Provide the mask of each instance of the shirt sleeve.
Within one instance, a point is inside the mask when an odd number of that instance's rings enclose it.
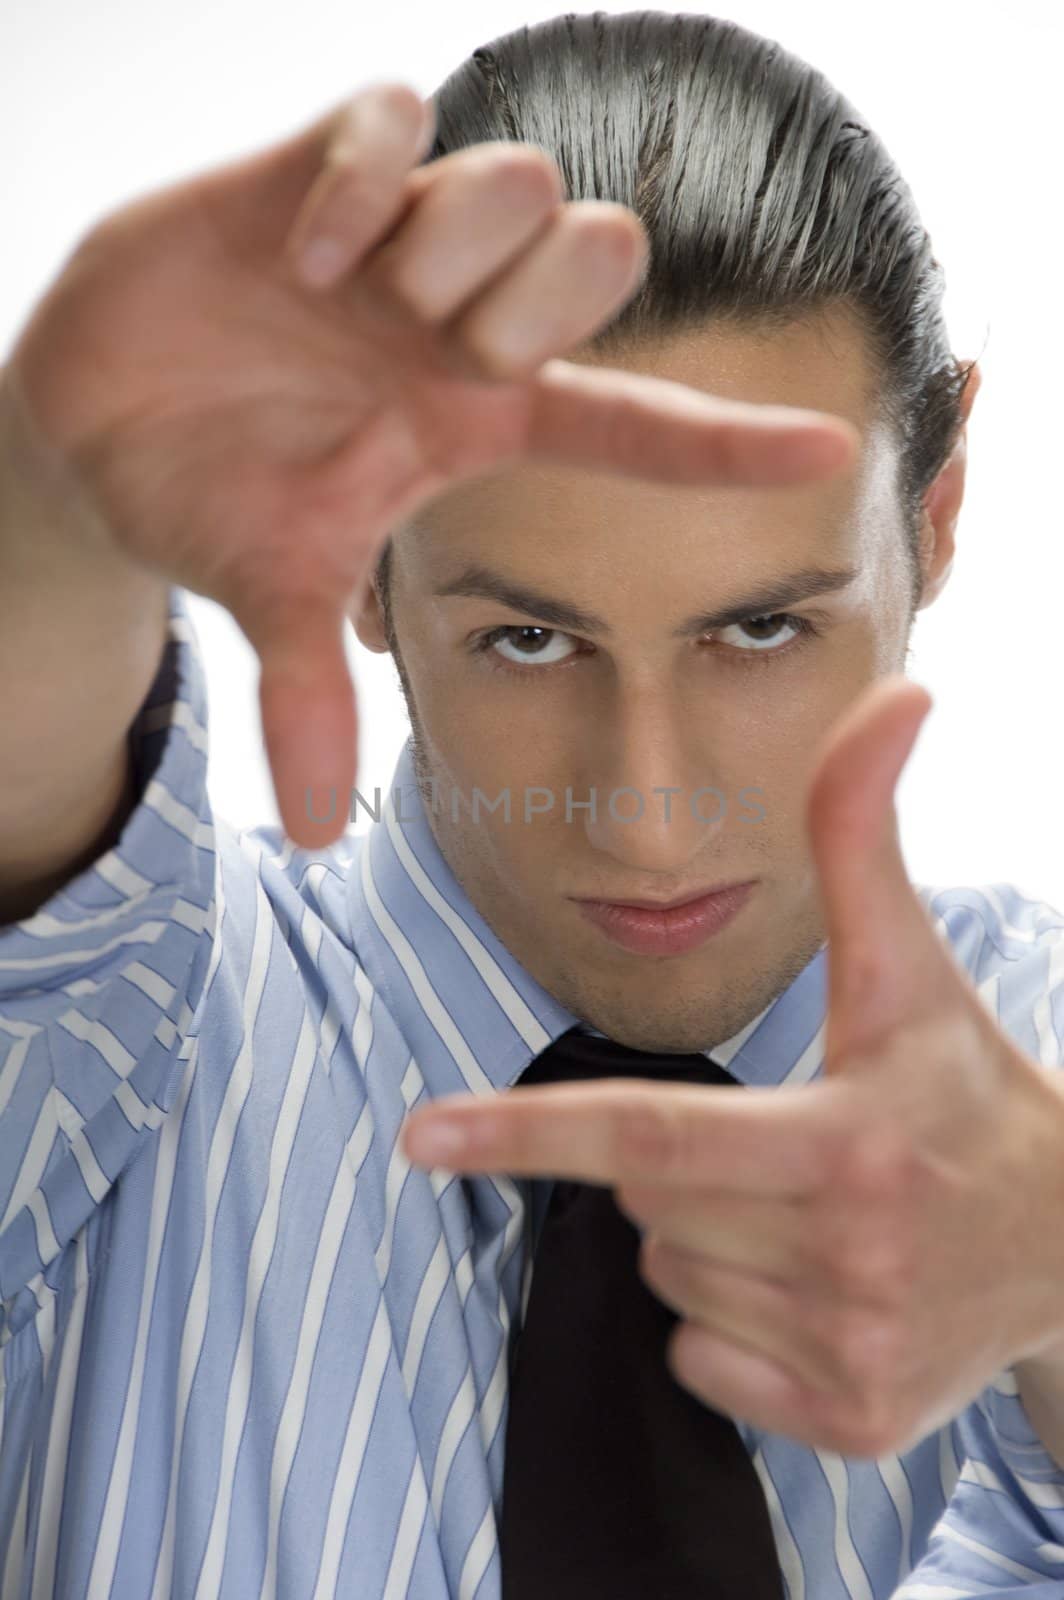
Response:
[[[1001,1373],[954,1422],[954,1437],[963,1465],[952,1495],[931,1533],[926,1554],[894,1595],[892,1600],[942,1600],[963,1596],[992,1596],[996,1600],[1060,1600],[1064,1593],[1064,1471],[1044,1446],[1023,1404],[1012,1368]]]
[[[214,939],[214,831],[207,793],[207,709],[203,671],[186,599],[177,587],[170,591],[168,630],[158,672],[129,732],[138,800],[116,844],[57,890],[34,915],[0,928],[0,1347],[8,1377],[18,1334],[54,1299],[61,1254],[161,1122],[175,1098]]]

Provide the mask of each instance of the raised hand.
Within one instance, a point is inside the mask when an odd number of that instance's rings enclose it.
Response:
[[[579,345],[632,295],[646,267],[647,237],[633,212],[609,202],[563,202],[559,172],[542,150],[513,143],[483,144],[419,167],[433,137],[431,110],[404,84],[375,84],[287,142],[132,202],[88,232],[32,316],[3,373],[4,401],[17,412],[23,454],[92,510],[93,535],[137,564],[227,606],[259,654],[262,723],[281,814],[290,837],[306,846],[330,843],[344,823],[313,824],[301,801],[310,785],[348,792],[355,779],[356,706],[343,646],[345,623],[394,524],[454,481],[526,456],[682,483],[799,483],[846,465],[857,442],[850,424],[812,413],[719,400],[662,380],[564,362],[558,355]]]
[[[510,1090],[481,1104],[468,1095],[450,1096],[410,1116],[402,1141],[411,1160],[456,1171],[552,1176],[615,1187],[618,1206],[645,1231],[639,1269],[649,1287],[684,1319],[670,1335],[667,1359],[677,1381],[718,1409],[809,1445],[867,1458],[905,1449],[959,1412],[1005,1367],[1016,1364],[1027,1402],[1059,1437],[1064,1384],[1064,1086],[1002,1030],[928,918],[907,876],[898,839],[893,793],[931,699],[919,686],[898,675],[873,683],[831,728],[815,766],[806,812],[828,934],[828,1008],[823,1077],[798,1087],[718,1087],[618,1079]],[[465,1143],[432,1143],[445,1127]]]

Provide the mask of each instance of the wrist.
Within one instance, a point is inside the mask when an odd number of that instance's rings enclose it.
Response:
[[[59,554],[64,570],[80,567],[79,581],[83,581],[88,571],[106,571],[108,584],[114,581],[115,567],[131,568],[129,561],[120,554],[101,514],[92,503],[78,474],[59,449],[50,443],[34,419],[16,367],[10,362],[0,370],[0,556],[3,560],[5,586],[42,570],[53,575]]]

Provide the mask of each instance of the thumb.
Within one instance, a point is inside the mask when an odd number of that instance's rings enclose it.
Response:
[[[331,601],[302,600],[265,614],[236,618],[260,657],[259,694],[264,740],[282,822],[289,838],[299,846],[319,850],[336,841],[347,828],[350,796],[355,782],[358,726],[354,687],[344,648],[345,614]]]
[[[932,701],[926,690],[901,675],[875,681],[844,713],[829,732],[810,787],[807,806],[807,826],[821,890],[828,943],[828,1015],[825,1068],[877,1041],[886,1031],[938,1005],[949,968],[945,952],[909,880],[900,845],[894,799],[896,785]]]

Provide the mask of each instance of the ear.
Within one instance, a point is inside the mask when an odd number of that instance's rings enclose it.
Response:
[[[382,606],[375,583],[369,582],[358,608],[350,613],[356,635],[363,646],[376,653],[388,653],[389,649]]]
[[[925,493],[919,535],[919,558],[924,581],[917,609],[925,608],[936,599],[949,579],[955,552],[955,530],[965,486],[967,443],[967,423],[975,397],[981,383],[981,371],[977,363],[969,373],[961,400],[962,427],[951,455]]]

